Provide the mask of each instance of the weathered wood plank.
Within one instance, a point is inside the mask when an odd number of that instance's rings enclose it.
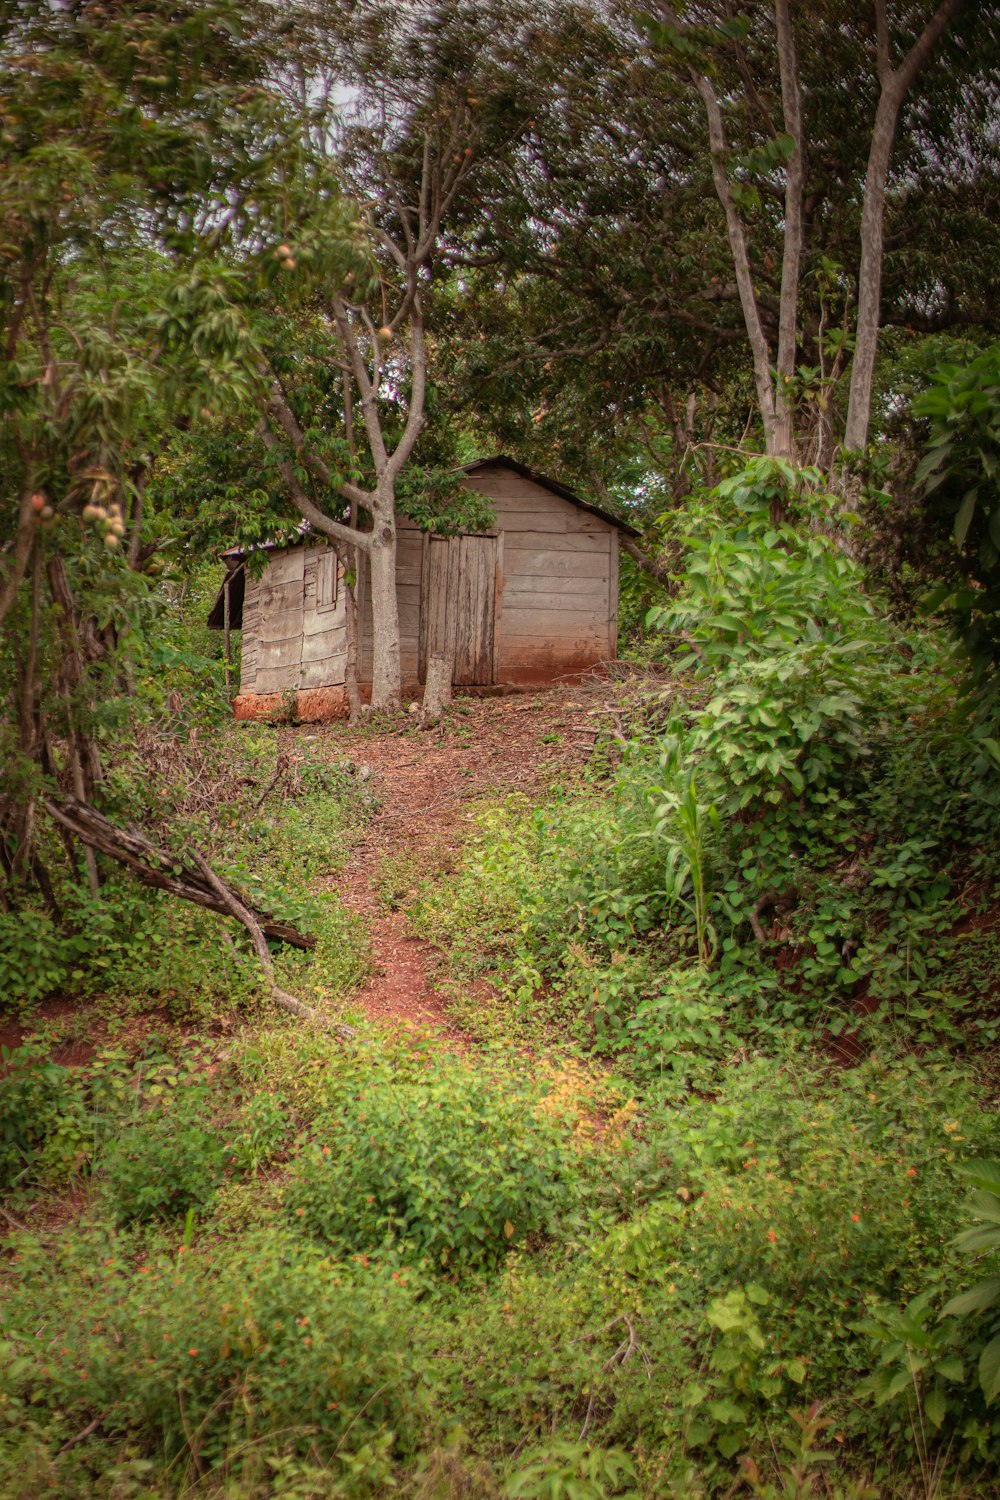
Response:
[[[428,535],[424,545],[423,564],[422,602],[419,632],[420,660],[420,676],[424,674],[428,657],[440,653],[451,653],[454,644],[448,637],[449,540]]]
[[[509,604],[505,607],[503,622],[505,637],[528,636],[533,632],[560,639],[573,639],[583,636],[607,640],[607,610],[603,599],[598,609],[570,612],[559,609],[513,610]]]
[[[608,654],[610,659],[617,656],[619,605],[619,567],[620,535],[612,527],[609,538],[609,563],[610,567],[609,586]]]
[[[502,643],[502,620],[505,590],[505,534],[501,530],[496,541],[494,563],[494,589],[492,631],[493,646],[491,666],[491,682],[495,683],[500,681],[500,666]]]
[[[272,554],[263,577],[262,582],[272,587],[293,582],[301,582],[303,578],[306,548],[298,547]]]
[[[576,597],[592,601],[606,598],[608,581],[607,570],[604,575],[591,578],[581,578],[576,575],[562,576],[517,574],[507,582],[507,592],[511,599],[520,601],[551,597],[565,598],[571,602]],[[569,601],[568,607],[574,607]]]
[[[303,632],[305,636],[321,635],[334,631],[343,631],[346,627],[345,614],[342,608],[328,608],[316,610],[307,609],[304,614],[303,623]]]
[[[346,667],[346,650],[341,652],[304,665],[300,677],[298,685],[302,688],[314,688],[340,685],[345,681]]]
[[[604,537],[596,534],[572,532],[545,534],[508,527],[505,528],[507,545],[524,550],[573,552],[588,553],[607,558],[607,543]]]
[[[267,616],[283,611],[297,609],[301,612],[303,607],[304,593],[304,583],[300,580],[278,585],[273,587],[265,583],[262,588],[259,600],[259,607],[262,613]]]
[[[554,578],[572,578],[580,580],[607,580],[608,556],[589,552],[575,553],[571,552],[533,551],[511,546],[508,538],[505,551],[506,561],[506,579],[509,587],[522,576],[548,576]]]
[[[301,639],[303,631],[303,612],[292,610],[270,611],[265,608],[261,612],[256,631],[258,640],[263,643]]]
[[[595,660],[602,658],[605,653],[606,639],[603,628],[599,633],[578,635],[573,637],[561,637],[555,634],[539,635],[504,634],[503,653],[505,661],[512,655],[523,656],[556,657],[560,659],[580,653],[589,655]]]
[[[305,662],[318,661],[329,655],[333,655],[346,650],[346,629],[342,623],[339,627],[305,636],[302,641],[301,660]]]
[[[282,668],[297,669],[301,659],[301,635],[290,640],[280,641],[261,641],[258,662],[258,670]]]
[[[259,694],[282,693],[288,691],[295,691],[299,686],[299,676],[297,667],[292,673],[286,668],[258,669],[255,680],[254,691]]]

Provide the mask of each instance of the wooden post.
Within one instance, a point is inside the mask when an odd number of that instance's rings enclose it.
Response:
[[[230,601],[231,573],[228,573],[224,584],[224,649],[225,671],[225,687],[227,702],[231,702],[231,673],[230,632],[231,626]]]

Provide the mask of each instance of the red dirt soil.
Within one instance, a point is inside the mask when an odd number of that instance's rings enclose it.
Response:
[[[470,805],[481,799],[520,792],[534,797],[553,781],[577,771],[590,756],[597,735],[615,719],[608,681],[597,676],[546,689],[533,696],[458,700],[446,723],[431,731],[374,733],[369,729],[332,726],[319,731],[339,757],[346,750],[358,766],[370,774],[381,808],[345,870],[335,879],[346,905],[363,916],[373,942],[375,974],[357,998],[373,1025],[396,1024],[419,1032],[434,1031],[459,1048],[470,1043],[450,1018],[446,1002],[431,978],[438,959],[433,946],[407,935],[404,913],[388,910],[377,886],[384,860],[404,853],[429,870],[447,865],[470,831]]]

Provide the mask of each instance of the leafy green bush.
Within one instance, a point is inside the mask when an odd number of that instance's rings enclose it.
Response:
[[[21,1007],[33,1005],[64,985],[68,977],[71,956],[51,917],[46,913],[26,908],[13,912],[0,912],[0,991],[5,1007]]]
[[[940,526],[953,534],[955,548],[953,577],[940,586],[928,603],[948,614],[966,650],[970,668],[968,687],[972,705],[988,724],[997,715],[1000,656],[1000,347],[999,343],[963,365],[941,366],[928,388],[912,402],[914,414],[928,424],[926,451],[915,476],[925,489],[927,509]]]
[[[573,1172],[562,1128],[540,1109],[538,1091],[521,1080],[480,1073],[463,1063],[441,1061],[424,1081],[372,1082],[335,1113],[315,1121],[312,1138],[301,1150],[291,1172],[286,1200],[293,1223],[343,1253],[369,1251],[391,1244],[399,1255],[424,1257],[433,1268],[461,1273],[492,1268],[530,1234],[547,1230],[569,1196]]]
[[[27,1038],[17,1049],[0,1048],[0,1063],[3,1071],[0,1077],[0,1188],[9,1189],[28,1171],[33,1159],[56,1129],[67,1108],[67,1095],[72,1091],[71,1075],[68,1070],[50,1061],[51,1042],[45,1035]]]
[[[191,1209],[202,1210],[213,1198],[221,1182],[226,1158],[226,1145],[209,1114],[210,1095],[203,1085],[190,1085],[139,1116],[111,1145],[102,1167],[118,1225],[181,1216]]]
[[[553,1439],[544,1445],[530,1450],[523,1455],[507,1484],[506,1493],[510,1500],[608,1500],[618,1496],[634,1500],[639,1493],[634,1486],[637,1475],[633,1460],[624,1452],[591,1447],[581,1442],[574,1443]]]
[[[972,1252],[1000,1250],[1000,1161],[967,1161],[960,1169],[962,1174],[976,1188],[967,1209],[971,1216],[983,1222],[958,1234],[956,1244],[959,1249]],[[987,1338],[978,1355],[978,1378],[987,1405],[992,1404],[1000,1397],[1000,1324],[995,1313],[987,1322]],[[1000,1300],[1000,1275],[994,1274],[979,1281],[967,1291],[951,1299],[943,1310],[943,1317],[963,1317],[993,1309]]]
[[[895,648],[891,632],[866,596],[863,574],[830,535],[808,529],[808,523],[774,525],[752,470],[719,486],[719,501],[736,500],[738,514],[727,523],[710,514],[704,530],[689,535],[683,586],[676,600],[650,610],[649,625],[662,631],[675,652],[676,669],[711,682],[711,698],[688,713],[692,730],[691,751],[710,756],[730,790],[729,805],[738,809],[760,801],[775,804],[837,780],[864,748],[872,707],[885,688],[886,654]]]

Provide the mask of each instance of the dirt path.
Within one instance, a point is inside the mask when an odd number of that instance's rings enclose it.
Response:
[[[456,1046],[467,1045],[467,1039],[451,1020],[444,997],[435,989],[432,978],[438,955],[432,945],[406,935],[406,917],[386,899],[385,868],[402,858],[417,880],[422,871],[448,868],[469,831],[472,804],[484,798],[518,792],[535,795],[560,777],[582,766],[591,754],[596,734],[609,723],[613,688],[605,680],[594,679],[525,696],[481,700],[461,699],[445,724],[434,731],[378,735],[364,729],[337,728],[329,731],[331,752],[345,753],[373,779],[381,810],[336,883],[346,904],[364,917],[374,948],[374,975],[357,999],[374,1025],[394,1024],[442,1033]]]

